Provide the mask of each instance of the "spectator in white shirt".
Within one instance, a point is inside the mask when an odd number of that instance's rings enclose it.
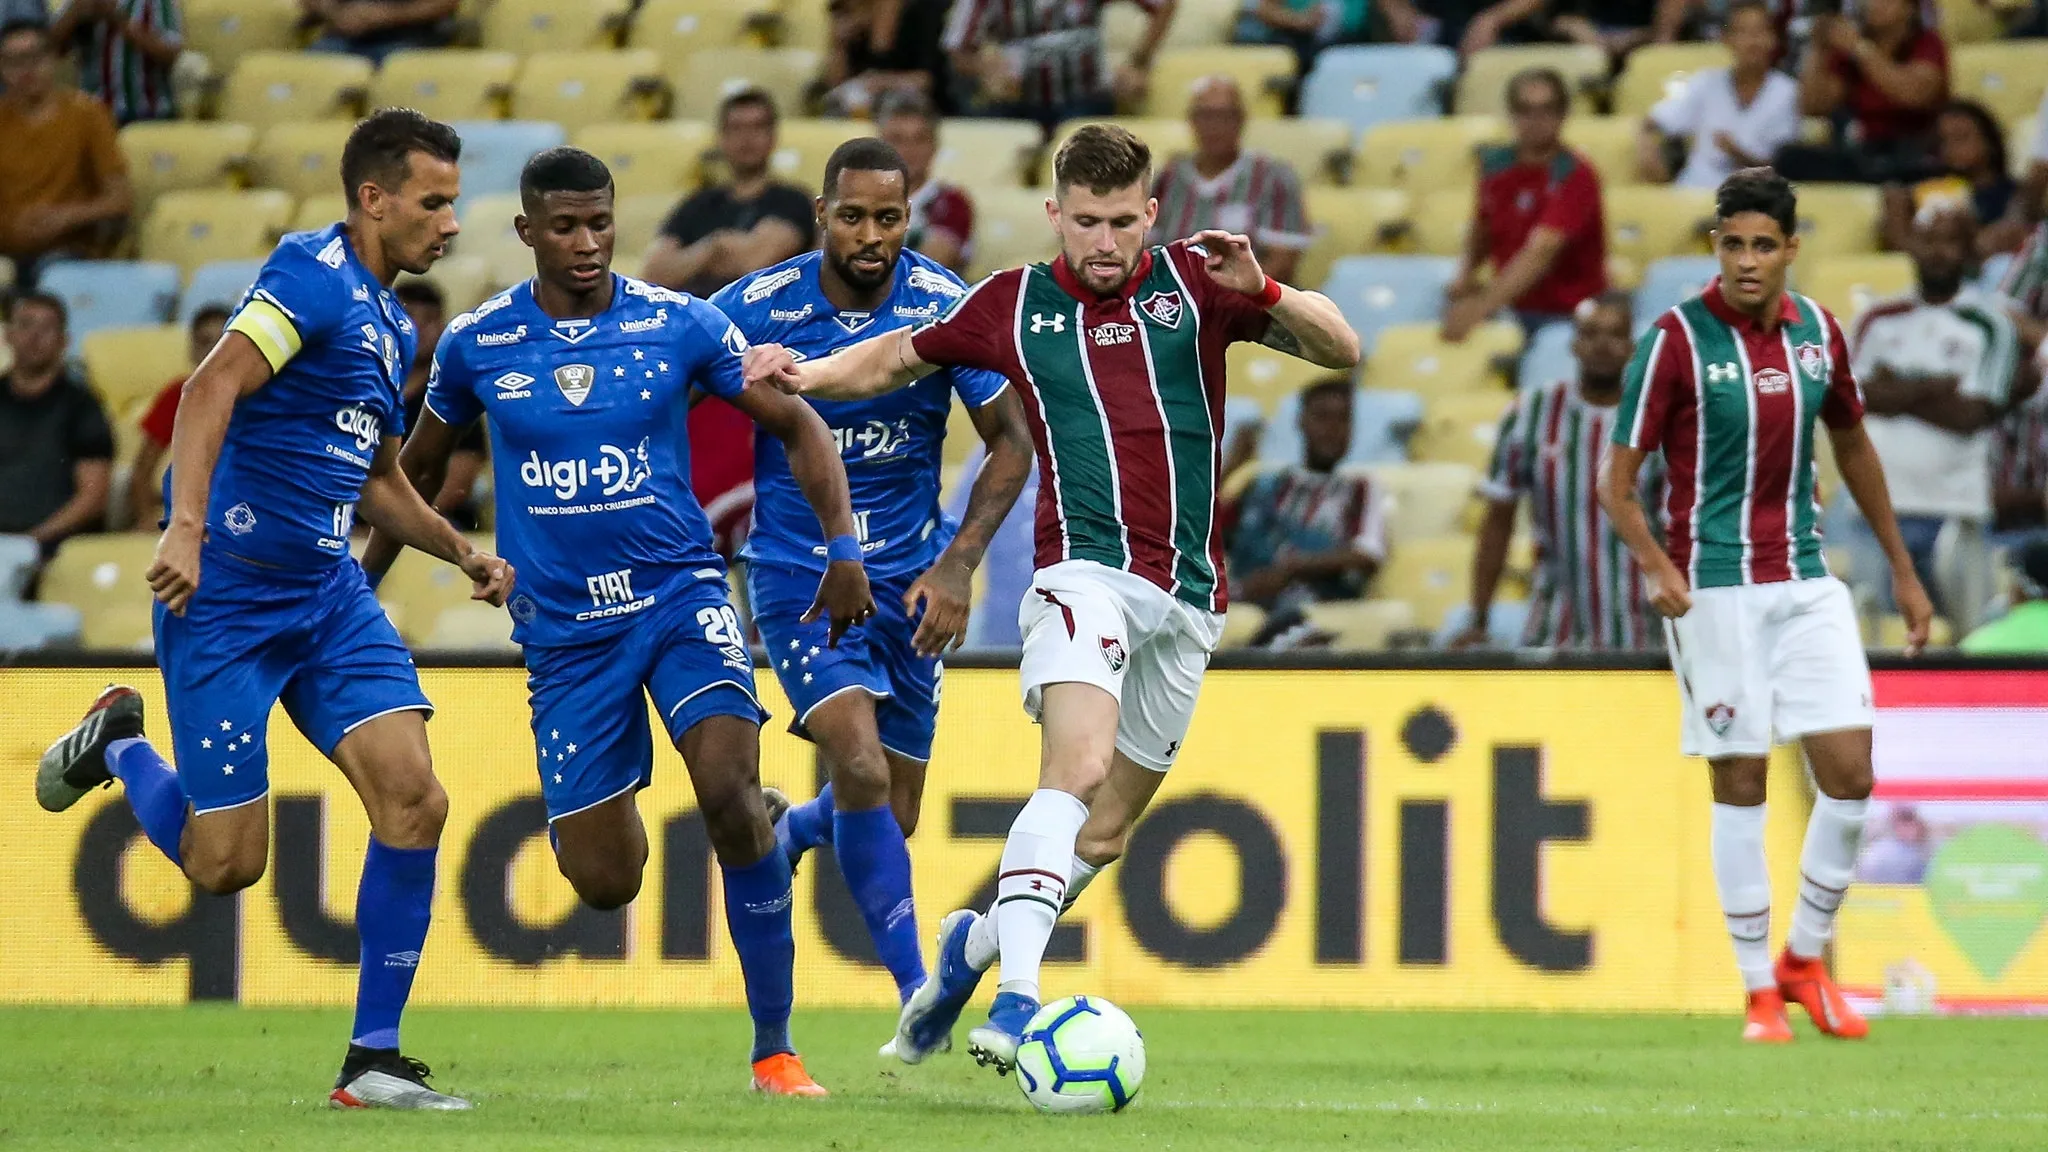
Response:
[[[1766,165],[1779,147],[1793,139],[1799,131],[1798,86],[1794,80],[1772,68],[1780,46],[1776,20],[1767,6],[1753,0],[1730,7],[1721,38],[1732,53],[1733,67],[1699,71],[1651,110],[1638,140],[1638,174],[1649,183],[1673,182],[1669,153],[1674,141],[1686,141],[1690,151],[1674,182],[1686,187],[1714,188],[1739,168]]]

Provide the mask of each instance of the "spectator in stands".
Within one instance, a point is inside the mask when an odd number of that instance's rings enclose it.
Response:
[[[2048,539],[2048,394],[2038,390],[2027,400],[2016,405],[1998,424],[1992,450],[1991,473],[1992,549],[2006,551],[2035,538]],[[2036,366],[2034,382],[2038,382],[2041,366]]]
[[[400,283],[394,291],[418,334],[417,350],[402,391],[408,429],[415,426],[424,408],[434,353],[448,322],[445,298],[439,286],[429,280],[413,279]],[[478,527],[475,487],[487,464],[488,443],[483,421],[474,421],[459,435],[440,490],[430,504],[465,532]]]
[[[948,0],[832,0],[829,7],[832,35],[822,79],[829,90],[826,106],[833,114],[866,119],[893,96],[920,96],[948,107],[950,81],[943,42]]]
[[[195,368],[220,340],[231,310],[226,305],[214,303],[200,307],[192,316],[189,328],[188,370],[167,382],[153,399],[139,425],[140,439],[129,479],[129,507],[134,529],[145,531],[159,526],[163,507],[162,475],[165,457],[171,445],[182,390],[191,368]]]
[[[67,536],[101,528],[109,501],[113,439],[108,419],[93,392],[66,373],[67,314],[63,303],[54,296],[32,292],[16,298],[5,335],[13,356],[13,368],[0,382],[0,534],[26,535],[36,541],[45,560]]]
[[[1712,39],[1724,37],[1741,0],[1657,0],[1651,24],[1651,40],[1656,43],[1672,43],[1695,39]],[[1762,0],[1771,18],[1778,45],[1778,53],[1774,63],[1793,53],[1793,18],[1801,13],[1809,0]]]
[[[1550,7],[1547,30],[1553,39],[1600,48],[1617,63],[1636,48],[1650,42],[1653,37],[1652,8],[1641,0],[1562,0]]]
[[[1940,35],[1925,26],[1914,0],[1862,0],[1859,22],[1840,15],[1817,16],[1812,23],[1812,44],[1800,72],[1801,111],[1807,116],[1849,117],[1851,138],[1824,145],[1790,144],[1778,153],[1777,168],[1793,181],[1843,181],[1878,182],[1919,179],[1933,171],[1933,129],[1937,113],[1949,98],[1948,53]]]
[[[0,253],[16,262],[18,280],[25,286],[33,285],[39,262],[49,258],[105,255],[133,204],[124,160],[116,144],[114,123],[106,107],[73,87],[59,85],[48,28],[36,23],[15,23],[0,29],[0,176]]]
[[[1854,372],[1863,386],[1869,435],[1884,466],[1901,533],[1922,579],[1959,635],[1973,627],[1991,593],[1985,534],[1991,520],[1993,426],[2006,409],[2019,362],[2017,332],[2001,302],[1965,279],[1973,262],[1977,224],[1968,202],[1937,199],[1917,216],[1908,247],[1916,269],[1917,291],[1873,305],[1858,321],[1852,351]]]
[[[1312,383],[1300,393],[1299,424],[1303,446],[1302,462],[1256,476],[1235,504],[1228,534],[1228,567],[1233,597],[1268,610],[1268,631],[1277,631],[1309,603],[1361,598],[1388,554],[1386,499],[1363,472],[1338,470],[1350,449],[1353,432],[1353,386],[1348,377],[1338,376]]]
[[[118,124],[172,118],[174,111],[170,70],[182,51],[182,0],[64,0],[51,28],[53,43],[71,46],[81,88],[107,105]]]
[[[772,178],[769,166],[776,144],[778,113],[772,98],[760,89],[744,89],[727,96],[718,109],[719,151],[728,171],[728,183],[705,188],[682,201],[664,223],[646,261],[643,276],[652,282],[707,297],[732,281],[805,251],[812,245],[816,220],[812,197],[807,192]]]
[[[2008,214],[2019,185],[2009,173],[2003,130],[1990,110],[1973,101],[1955,101],[1944,108],[1936,122],[1936,161],[1940,174],[1912,185],[1890,184],[1884,190],[1884,235],[1887,248],[1902,250],[1908,247],[1914,216],[1933,199],[1943,197],[1969,200],[1978,220],[1988,222],[1978,235],[1978,256],[2018,249],[2026,230]]]
[[[398,50],[443,47],[451,43],[459,0],[298,0],[304,17],[315,23],[320,34],[309,47],[311,51],[358,55],[380,66],[389,55]]]
[[[2019,230],[2024,235],[2043,220],[2044,203],[2048,203],[2048,91],[2045,91],[2035,117],[2033,138],[2029,143],[2028,162],[2017,193],[2008,208],[2006,226]],[[2048,259],[2048,248],[2041,244],[2041,236],[2048,233],[2047,227],[2028,237],[2027,246],[2037,261]],[[2016,271],[2020,261],[2014,261]]]
[[[1101,10],[1109,0],[1068,0],[1062,3],[1013,3],[1008,0],[955,0],[944,37],[952,72],[970,91],[979,115],[1035,120],[1048,130],[1069,118],[1111,115],[1119,102],[1135,103],[1147,90],[1151,65],[1173,21],[1177,0],[1131,0],[1149,13],[1149,25],[1128,59],[1108,77],[1102,76]]]
[[[966,190],[931,176],[938,148],[939,115],[930,101],[921,96],[896,97],[884,104],[878,127],[879,135],[900,153],[909,169],[911,220],[905,244],[964,276],[971,256],[975,208]],[[989,157],[989,163],[999,163],[999,158]]]
[[[1703,70],[1690,76],[1680,90],[1668,96],[1650,111],[1639,138],[1638,167],[1642,180],[1652,183],[1672,182],[1672,146],[1685,145],[1688,154],[1675,182],[1684,187],[1714,188],[1737,169],[1765,165],[1780,148],[1796,138],[1799,130],[1798,84],[1773,68],[1779,46],[1777,23],[1766,5],[1755,0],[1732,5],[1724,23],[1722,39],[1732,55],[1732,67]]]
[[[1232,37],[1240,44],[1276,44],[1290,47],[1297,56],[1297,75],[1306,76],[1311,70],[1315,56],[1327,46],[1364,40],[1370,32],[1371,3],[1367,0],[1245,0]]]
[[[2048,540],[2035,540],[2012,553],[2011,558],[2015,602],[2005,615],[1964,635],[1958,646],[1963,652],[1975,655],[2048,654]]]
[[[1546,0],[1499,0],[1490,4],[1480,0],[1381,0],[1380,9],[1390,40],[1400,43],[1436,44],[1455,48],[1467,56],[1502,43],[1533,38],[1541,33],[1540,20]]]
[[[1491,465],[1480,489],[1489,506],[1478,535],[1471,580],[1471,616],[1466,630],[1453,641],[1453,647],[1486,646],[1493,600],[1504,569],[1519,503],[1528,500],[1535,542],[1536,566],[1522,646],[1598,650],[1638,650],[1659,646],[1663,639],[1645,594],[1645,577],[1598,503],[1596,479],[1601,459],[1615,429],[1624,375],[1633,347],[1633,307],[1626,292],[1608,292],[1580,304],[1575,320],[1573,351],[1578,367],[1577,380],[1561,379],[1523,389],[1502,419]],[[1653,468],[1645,478],[1645,508],[1661,509],[1662,474]]]
[[[1447,294],[1443,338],[1456,343],[1504,308],[1513,308],[1527,330],[1570,318],[1579,303],[1606,290],[1606,242],[1600,178],[1588,159],[1563,145],[1561,133],[1569,108],[1569,92],[1563,77],[1553,69],[1539,68],[1518,73],[1507,85],[1508,103],[1515,143],[1482,149],[1476,209],[1459,270]],[[1481,286],[1479,270],[1490,263],[1494,275]]]
[[[1247,114],[1237,82],[1226,76],[1201,79],[1192,93],[1187,112],[1195,143],[1195,152],[1173,156],[1157,175],[1153,191],[1160,207],[1149,242],[1164,243],[1214,228],[1250,236],[1266,274],[1290,284],[1302,253],[1312,241],[1299,179],[1289,163],[1242,147]]]

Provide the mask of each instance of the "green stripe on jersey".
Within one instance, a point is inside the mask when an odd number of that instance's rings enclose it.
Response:
[[[1821,306],[1808,297],[1793,295],[1799,314],[1798,323],[1785,325],[1781,331],[1791,376],[1797,383],[1798,409],[1788,522],[1792,536],[1790,566],[1798,578],[1810,579],[1828,575],[1818,526],[1819,512],[1816,499],[1817,477],[1814,438],[1819,431],[1818,416],[1825,401],[1833,369],[1829,331]],[[1801,363],[1796,349],[1807,343],[1819,345],[1823,356],[1819,373],[1809,372]]]
[[[1123,533],[1119,485],[1105,421],[1090,383],[1082,342],[1085,338],[1081,304],[1061,289],[1040,265],[1023,270],[1022,299],[1016,341],[1047,432],[1066,558],[1090,560],[1123,570],[1130,560]]]
[[[1135,308],[1133,318],[1140,332],[1167,433],[1174,488],[1174,574],[1180,598],[1208,607],[1219,584],[1210,551],[1215,531],[1217,430],[1213,428],[1200,357],[1200,311],[1192,303],[1197,297],[1181,283],[1170,258],[1163,249],[1155,249],[1149,276],[1132,299],[1143,302],[1157,293],[1177,294],[1185,303],[1179,325],[1171,327],[1153,323]]]
[[[1694,588],[1746,584],[1748,519],[1755,445],[1751,368],[1739,337],[1713,315],[1701,298],[1695,296],[1677,308],[1695,357],[1695,376],[1699,397],[1698,426],[1701,443],[1697,468],[1690,580]]]

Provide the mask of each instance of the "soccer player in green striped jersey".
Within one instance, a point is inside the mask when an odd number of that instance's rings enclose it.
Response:
[[[1789,1042],[1785,1001],[1798,1001],[1829,1036],[1862,1037],[1868,1026],[1835,986],[1821,957],[1857,859],[1872,785],[1872,682],[1847,588],[1828,572],[1821,550],[1813,436],[1823,421],[1845,485],[1882,545],[1914,652],[1926,639],[1932,609],[1901,539],[1877,455],[1863,426],[1863,406],[1840,325],[1812,299],[1786,291],[1786,277],[1799,249],[1794,188],[1769,168],[1749,168],[1731,175],[1717,190],[1715,245],[1722,274],[1701,293],[1665,313],[1644,336],[1626,373],[1612,451],[1601,477],[1600,500],[1647,574],[1681,689],[1683,753],[1709,759],[1714,804],[1710,844],[1718,891],[1748,997],[1745,1041]],[[1786,947],[1773,966],[1769,953],[1771,885],[1764,850],[1766,763],[1774,739],[1800,741],[1818,790],[1800,862],[1801,878]],[[1646,455],[1661,448],[1667,460],[1666,544],[1658,546],[1637,495],[1637,476]]]
[[[943,316],[801,364],[771,344],[750,353],[747,377],[828,399],[858,399],[908,385],[945,364],[999,371],[1013,382],[1024,401],[1042,475],[1037,513],[1037,574],[1020,612],[1024,651],[1020,669],[1026,711],[1043,726],[1040,784],[1009,831],[991,914],[957,911],[941,925],[939,967],[905,1009],[937,1031],[951,1027],[986,968],[1001,958],[1001,983],[988,1023],[970,1032],[970,1047],[980,1062],[1008,1071],[1024,1025],[1038,1008],[1040,961],[1057,917],[1101,868],[1116,858],[1182,747],[1207,662],[1220,637],[1225,590],[1217,498],[1225,348],[1232,341],[1259,341],[1325,367],[1348,370],[1360,360],[1359,340],[1331,300],[1268,279],[1245,237],[1214,230],[1172,245],[1144,247],[1159,206],[1150,197],[1150,149],[1121,127],[1082,128],[1059,150],[1048,216],[1063,250],[1054,262],[994,273]]]

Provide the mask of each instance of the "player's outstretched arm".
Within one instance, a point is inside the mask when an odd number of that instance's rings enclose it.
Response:
[[[1597,493],[1600,505],[1651,582],[1653,608],[1665,617],[1676,618],[1685,615],[1691,604],[1689,581],[1656,540],[1641,502],[1639,473],[1648,454],[1641,449],[1618,443],[1610,445],[1601,467]]]
[[[755,345],[748,351],[744,370],[748,384],[767,383],[784,392],[831,400],[858,400],[880,395],[906,385],[938,369],[917,356],[912,340],[912,328],[903,328],[865,340],[828,356],[798,363],[785,348],[772,344]]]
[[[466,537],[445,518],[431,508],[398,466],[399,440],[396,436],[384,437],[356,505],[359,517],[377,533],[385,534],[396,548],[411,546],[459,567],[474,583],[472,598],[502,607],[516,578],[513,566],[494,555],[476,550]]]
[[[1269,278],[1259,263],[1246,236],[1213,229],[1200,232],[1191,240],[1205,256],[1205,270],[1218,285],[1258,299],[1267,311],[1270,322],[1263,344],[1327,369],[1350,370],[1362,359],[1362,343],[1333,301],[1320,293],[1292,288]]]
[[[440,490],[461,431],[446,424],[432,409],[423,406],[419,420],[409,434],[398,456],[398,469],[417,494],[426,502]],[[373,527],[361,561],[373,587],[381,580],[404,546],[387,531]]]
[[[1920,582],[1898,528],[1879,457],[1861,420],[1844,427],[1828,427],[1829,438],[1843,483],[1884,550],[1892,571],[1894,599],[1907,625],[1907,653],[1916,655],[1927,642],[1933,613],[1931,602]]]
[[[171,444],[172,487],[165,525],[147,578],[155,597],[173,612],[182,614],[200,581],[200,550],[204,535],[211,480],[236,402],[266,384],[273,374],[272,363],[248,335],[230,329],[184,384]]]
[[[1011,510],[1029,478],[1034,450],[1021,403],[1014,390],[1006,388],[992,401],[969,412],[987,452],[972,487],[962,521],[950,545],[912,585],[904,597],[905,610],[914,613],[922,602],[923,614],[912,641],[920,655],[933,656],[958,648],[965,638],[970,615],[972,579],[993,536]]]

